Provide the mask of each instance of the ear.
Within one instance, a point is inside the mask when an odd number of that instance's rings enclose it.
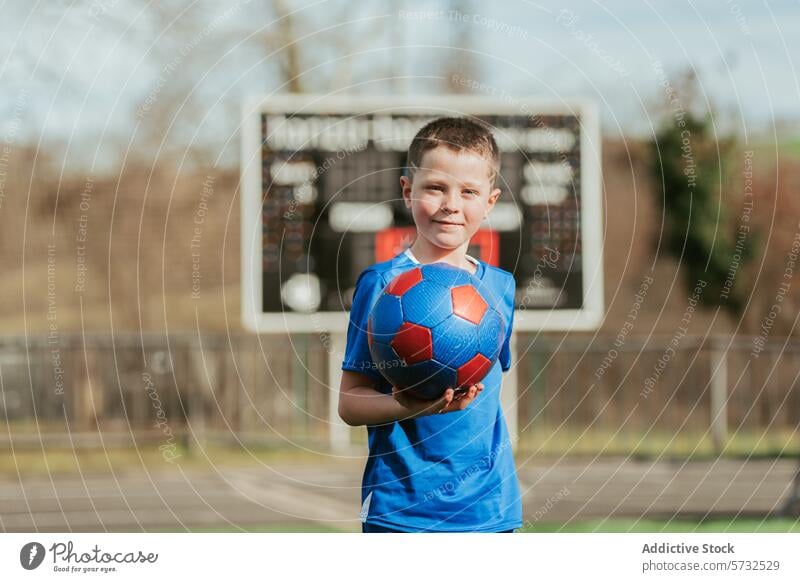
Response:
[[[501,188],[495,188],[490,194],[487,203],[486,217],[490,213],[497,201],[502,192]]]
[[[400,183],[402,191],[402,194],[406,207],[410,209],[411,205],[412,180],[406,176],[400,176]]]

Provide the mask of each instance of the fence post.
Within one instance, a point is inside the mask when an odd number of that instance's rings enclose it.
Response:
[[[727,349],[719,338],[712,338],[710,359],[711,367],[710,405],[712,442],[716,452],[721,452],[726,445],[728,436],[727,417],[728,384]]]
[[[346,334],[339,332],[329,332],[328,337],[329,341],[327,358],[328,374],[328,408],[329,444],[332,451],[336,453],[349,453],[351,449],[351,431],[349,426],[340,419],[338,412],[338,393],[342,375],[341,368],[343,355],[346,347]]]
[[[84,356],[84,360],[80,367],[81,371],[78,376],[79,380],[74,385],[76,389],[76,414],[74,418],[79,431],[83,432],[96,430],[100,424],[105,406],[104,400],[105,394],[105,385],[102,377],[98,374],[97,351],[101,347],[92,345],[87,345]]]
[[[518,420],[519,376],[518,372],[520,363],[518,360],[519,355],[517,347],[517,333],[512,330],[509,344],[511,359],[511,366],[508,371],[501,375],[501,402],[512,447],[512,450],[517,450],[519,438],[518,431]]]
[[[210,385],[213,380],[206,376],[204,367],[196,361],[201,350],[198,338],[193,338],[184,345],[185,353],[185,372],[184,381],[190,382],[187,393],[190,400],[188,420],[189,433],[184,444],[188,456],[193,456],[205,447],[205,415],[206,385]],[[203,371],[199,374],[194,373],[198,366]]]

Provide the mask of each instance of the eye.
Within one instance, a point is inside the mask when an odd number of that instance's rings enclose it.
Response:
[[[470,196],[475,196],[479,194],[479,192],[475,190],[465,190],[464,193]]]
[[[437,185],[433,184],[435,185],[430,185],[426,188],[429,190],[442,191],[443,189],[443,187],[439,185]]]

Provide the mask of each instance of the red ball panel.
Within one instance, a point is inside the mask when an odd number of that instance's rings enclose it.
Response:
[[[491,367],[491,362],[481,354],[478,354],[457,369],[457,378],[459,387],[468,387],[479,382],[487,375]]]
[[[453,288],[451,292],[453,305],[453,313],[477,325],[479,324],[488,307],[487,303],[472,285],[465,285]]]
[[[386,287],[386,293],[398,296],[401,296],[412,287],[423,280],[422,270],[418,267],[401,274],[394,278]]]
[[[429,328],[406,322],[404,322],[392,340],[390,344],[400,358],[402,358],[408,365],[428,360],[433,357],[432,336]]]

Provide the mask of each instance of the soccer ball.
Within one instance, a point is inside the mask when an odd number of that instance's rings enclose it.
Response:
[[[438,399],[448,387],[459,390],[481,382],[498,358],[505,336],[504,321],[497,309],[498,303],[482,281],[464,270],[442,262],[418,266],[397,276],[386,287],[373,306],[368,319],[368,342],[373,363],[390,384],[409,391],[414,396],[425,399]]]

